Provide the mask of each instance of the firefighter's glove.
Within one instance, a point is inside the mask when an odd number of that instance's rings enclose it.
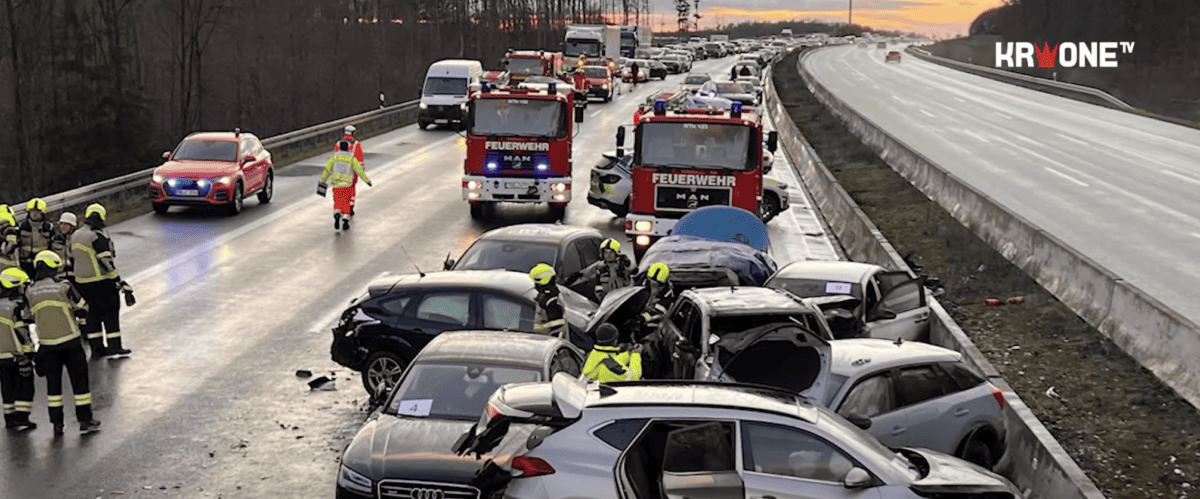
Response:
[[[132,293],[133,291],[132,287],[125,281],[121,280],[118,284],[118,287],[122,292],[127,293]]]
[[[625,368],[619,363],[610,357],[605,357],[601,362],[608,370],[614,374],[619,375],[625,374]]]
[[[88,311],[85,309],[82,308],[73,310],[73,314],[75,318],[80,320],[80,324],[87,317]]]
[[[47,373],[46,374],[45,361],[40,356],[34,355],[36,356],[32,359],[33,369],[37,376],[41,377],[45,377]]]
[[[368,182],[365,183],[369,186],[367,187],[373,187],[373,183],[368,181]]]
[[[33,376],[34,372],[34,366],[32,361],[26,356],[22,355],[22,356],[17,357],[17,364],[20,376],[28,378]]]

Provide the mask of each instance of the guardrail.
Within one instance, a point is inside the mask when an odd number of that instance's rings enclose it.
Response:
[[[419,102],[414,100],[315,125],[302,129],[263,139],[263,145],[271,153],[274,166],[280,168],[301,159],[331,148],[333,143],[342,136],[342,129],[351,123],[357,127],[356,135],[362,140],[415,122]],[[146,192],[154,167],[52,195],[40,197],[47,203],[47,213],[63,210],[72,209],[76,211],[90,203],[103,200],[115,201],[115,207],[133,208],[140,204],[148,212],[150,207]],[[12,206],[20,221],[24,216],[25,208],[23,202]],[[111,213],[114,208],[105,203]]]
[[[1103,495],[976,347],[936,299],[930,299],[932,313],[930,342],[962,353],[967,361],[987,376],[991,382],[1005,392],[1006,452],[995,469],[1009,478],[1030,497],[1053,499],[1104,499]],[[776,123],[782,148],[839,242],[851,260],[872,263],[891,269],[912,272],[902,258],[861,210],[820,159],[791,119],[779,119]],[[771,80],[767,80],[766,104],[776,118],[788,116]],[[804,71],[798,60],[797,69],[815,95],[823,95],[822,102],[833,98]]]
[[[910,54],[927,61],[973,73],[991,77],[1005,81],[1026,83],[1041,88],[1048,88],[1077,94],[1081,96],[1092,97],[1087,101],[1100,103],[1107,106],[1126,111],[1139,112],[1136,108],[1101,90],[1081,85],[1044,79],[1019,73],[986,67],[962,62],[934,55],[925,50],[910,46],[905,50]]]

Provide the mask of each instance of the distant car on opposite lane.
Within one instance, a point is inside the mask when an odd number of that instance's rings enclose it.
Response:
[[[898,51],[889,51],[885,57],[885,62],[892,62],[901,63],[901,53]]]
[[[269,203],[273,195],[273,164],[271,155],[255,135],[234,130],[234,132],[199,132],[188,135],[174,150],[162,153],[166,163],[154,170],[149,187],[149,195],[153,210],[159,214],[166,213],[171,205],[210,206],[223,206],[228,214],[235,215],[242,211],[244,197],[256,193],[260,203]]]

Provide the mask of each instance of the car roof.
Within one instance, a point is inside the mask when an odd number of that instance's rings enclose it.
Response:
[[[789,264],[778,270],[772,278],[802,278],[818,280],[832,280],[858,282],[867,274],[882,268],[873,264],[843,261],[798,261]]]
[[[518,224],[494,229],[481,235],[478,240],[519,241],[558,243],[566,239],[577,236],[593,235],[597,237],[602,237],[598,230],[591,228],[558,224]]]
[[[892,340],[873,338],[855,338],[831,341],[832,364],[831,373],[851,377],[865,371],[875,371],[908,365],[941,362],[956,362],[961,360],[961,354],[953,350],[920,342],[906,341],[899,343]]]
[[[799,298],[786,291],[773,288],[750,286],[739,286],[735,287],[720,287],[691,289],[684,292],[684,296],[693,296],[696,301],[704,303],[713,315],[749,315],[765,312],[784,312],[793,313],[797,311],[813,311],[812,306],[804,302]]]
[[[500,291],[519,295],[523,295],[533,289],[533,283],[526,274],[504,270],[455,270],[451,271],[431,272],[423,276],[419,274],[395,275],[387,275],[378,279],[369,286],[373,289],[392,289],[396,290],[411,289],[446,288],[470,288],[484,290]]]
[[[439,334],[423,348],[414,361],[423,363],[438,362],[476,361],[483,363],[506,364],[540,369],[545,366],[545,361],[560,347],[569,346],[566,341],[556,337],[529,333],[498,331],[455,331]]]
[[[232,132],[196,132],[188,135],[184,140],[197,140],[224,141],[235,142],[240,140],[241,136],[237,136]],[[251,134],[243,133],[243,135],[249,135]]]
[[[689,381],[641,381],[611,383],[605,384],[597,390],[589,390],[585,408],[633,406],[700,406],[768,412],[801,419],[814,424],[819,419],[819,413],[812,403],[801,396],[771,387],[737,383]]]

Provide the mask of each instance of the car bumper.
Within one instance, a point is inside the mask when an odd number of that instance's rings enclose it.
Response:
[[[457,105],[430,105],[426,108],[418,110],[418,121],[437,124],[444,124],[462,121],[462,109]]]
[[[232,198],[235,184],[219,184],[210,186],[206,189],[198,186],[193,189],[175,189],[157,182],[151,182],[148,189],[148,197],[153,203],[169,205],[216,206],[228,204]],[[186,192],[190,190],[196,193]]]
[[[623,202],[618,202],[590,193],[587,195],[587,200],[590,205],[603,209],[611,211],[620,210],[624,210],[625,207]]]
[[[664,237],[670,234],[673,229],[678,222],[678,219],[661,218],[652,215],[634,214],[630,214],[626,216],[627,234],[636,241],[638,236],[649,236],[653,239]],[[649,230],[638,226],[645,226],[649,221]]]
[[[568,203],[571,199],[571,177],[552,177],[540,179],[524,177],[495,177],[491,178],[477,175],[463,175],[462,180],[463,184],[462,199],[474,202],[484,202],[553,203]],[[555,185],[564,185],[561,189],[556,189]]]
[[[588,96],[601,97],[607,97],[611,92],[611,87],[607,89],[600,86],[589,86],[587,94]]]

